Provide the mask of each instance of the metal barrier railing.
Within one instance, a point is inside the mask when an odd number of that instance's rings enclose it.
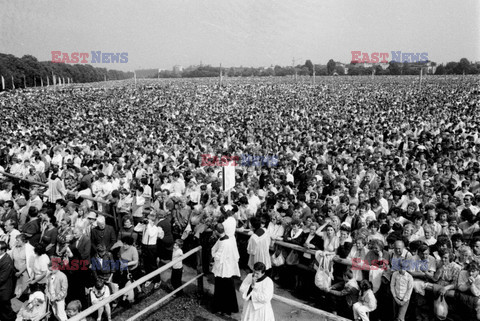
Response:
[[[20,177],[4,171],[0,171],[0,175],[2,175],[18,180],[26,182],[30,184],[48,188],[48,184],[27,179]],[[114,218],[115,227],[118,231],[119,227],[119,224],[115,208],[113,209],[113,213],[111,214],[105,211],[106,210],[101,211],[93,209],[89,209],[98,214]],[[81,198],[97,203],[97,209],[99,204],[106,205],[100,207],[104,208],[108,208],[109,202],[104,200],[93,197],[82,195]],[[67,191],[67,194],[70,195],[76,196],[76,193],[72,191]],[[40,195],[48,198],[48,196],[44,194],[38,194]]]
[[[0,171],[0,175],[4,175],[8,177],[27,182],[34,185],[38,185],[44,187],[48,187],[48,184],[27,179],[2,171]],[[109,204],[109,202],[92,197],[82,195],[81,197],[88,200],[102,204],[107,205]],[[76,195],[75,192],[71,191],[66,192],[70,195]]]
[[[282,241],[275,241],[275,244],[285,248],[287,248],[302,252],[311,254],[315,255],[315,250],[308,249],[296,244],[289,243]],[[425,290],[429,291],[433,291],[434,287],[432,283],[426,282],[427,283],[425,289]],[[455,290],[448,290],[446,294],[447,297],[454,297],[455,295]],[[246,236],[250,235],[246,232],[237,231],[236,233],[239,234]]]
[[[150,280],[165,271],[171,268],[172,266],[194,254],[197,253],[197,276],[180,287],[175,291],[164,297],[153,305],[143,310],[128,320],[134,320],[139,316],[143,315],[167,300],[179,291],[196,280],[197,280],[197,288],[199,293],[203,293],[203,279],[201,255],[202,246],[198,246],[175,260],[165,265],[125,287],[107,298],[88,308],[72,318],[68,319],[68,321],[80,321],[84,319],[104,306],[121,297],[142,284]]]
[[[292,249],[298,251],[315,255],[316,250],[308,249],[299,245],[282,241],[276,240],[275,239],[275,244],[283,247]],[[251,235],[247,232],[241,231],[237,231],[236,234],[238,234],[246,236],[250,236]]]

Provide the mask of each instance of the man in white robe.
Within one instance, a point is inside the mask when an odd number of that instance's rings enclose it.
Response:
[[[212,271],[215,277],[215,284],[213,304],[213,312],[228,315],[239,312],[234,283],[233,276],[240,276],[240,271],[238,263],[239,259],[238,250],[235,245],[225,233],[225,229],[220,222],[216,227],[216,234],[219,238],[212,249],[212,256],[214,259],[214,263]]]
[[[273,281],[265,274],[266,270],[265,264],[258,262],[254,264],[253,273],[247,275],[247,276],[240,287],[240,291],[244,300],[242,316],[241,321],[273,321],[275,320],[271,302],[274,292],[274,288]]]

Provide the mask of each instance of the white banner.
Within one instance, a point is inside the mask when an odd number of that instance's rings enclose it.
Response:
[[[235,162],[233,161],[228,164],[228,166],[224,166],[222,167],[223,171],[222,175],[223,179],[223,187],[224,191],[227,191],[235,187]]]

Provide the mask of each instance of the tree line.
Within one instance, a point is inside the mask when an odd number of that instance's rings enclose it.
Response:
[[[315,76],[344,75],[378,75],[419,75],[422,68],[424,74],[429,73],[437,75],[468,74],[480,74],[480,63],[470,63],[466,58],[462,58],[459,62],[450,62],[445,65],[442,64],[438,65],[434,62],[430,62],[431,69],[426,68],[426,63],[404,63],[390,62],[383,68],[380,64],[367,65],[355,63],[343,64],[330,59],[326,65],[313,64],[311,60],[306,60],[304,65],[290,66],[250,67],[232,67],[226,68],[214,67],[209,65],[197,66],[191,66],[180,72],[176,72],[169,70],[164,70],[157,73],[156,71],[146,78],[186,78],[209,77],[218,77],[222,69],[222,75],[229,77],[249,77],[282,76],[312,76],[315,72]]]
[[[96,82],[106,80],[119,80],[133,78],[134,72],[124,72],[116,70],[108,70],[105,68],[100,68],[87,64],[76,64],[74,65],[62,63],[53,63],[50,61],[39,62],[36,57],[29,55],[24,55],[21,59],[10,54],[4,54],[0,53],[0,76],[3,76],[5,84],[5,89],[32,87],[50,84],[53,85],[53,75],[57,78],[67,79],[70,78],[73,82],[78,83]],[[2,90],[1,77],[0,78],[0,91]]]
[[[306,60],[303,65],[290,66],[250,67],[230,67],[226,68],[214,67],[209,65],[191,66],[180,72],[165,70],[158,72],[157,69],[147,70],[144,78],[185,78],[218,77],[221,71],[223,76],[230,77],[257,77],[280,76],[306,76],[353,75],[403,75],[419,75],[421,69],[426,64],[418,63],[402,63],[390,62],[386,68],[379,65],[368,65],[353,63],[343,64],[330,59],[326,65],[313,64],[311,60]],[[56,78],[69,79],[76,83],[83,83],[107,80],[121,80],[135,77],[134,73],[95,67],[88,64],[77,64],[53,63],[49,61],[39,62],[36,57],[27,54],[20,58],[8,54],[0,54],[0,74],[4,79],[6,89],[30,87],[53,84],[53,74]],[[465,57],[458,62],[437,65],[433,61],[430,65],[436,67],[434,74],[439,75],[466,74],[480,74],[480,63],[470,63]],[[423,73],[427,73],[427,69],[423,69]],[[429,73],[433,73],[432,68]],[[0,92],[2,87],[0,82]]]

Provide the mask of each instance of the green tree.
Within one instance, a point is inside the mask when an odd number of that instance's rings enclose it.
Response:
[[[391,75],[399,75],[401,72],[401,70],[398,63],[393,61],[389,62],[389,65],[388,69]]]
[[[435,75],[444,75],[446,72],[446,70],[444,66],[442,65],[444,64],[441,64],[436,68]]]
[[[468,74],[470,70],[470,63],[467,58],[462,58],[457,66],[459,72],[457,73],[462,74],[464,74],[462,73]]]
[[[306,60],[305,65],[306,68],[307,66],[309,73],[309,75],[313,75],[313,69],[314,67],[312,62],[310,61],[312,60]]]
[[[445,67],[447,74],[455,74],[458,69],[457,67],[458,63],[456,62],[448,62]]]
[[[332,75],[335,71],[336,64],[334,60],[332,59],[330,59],[327,64],[327,71],[328,75]]]
[[[345,71],[344,67],[340,66],[336,66],[335,68],[335,72],[339,75],[345,75]]]

